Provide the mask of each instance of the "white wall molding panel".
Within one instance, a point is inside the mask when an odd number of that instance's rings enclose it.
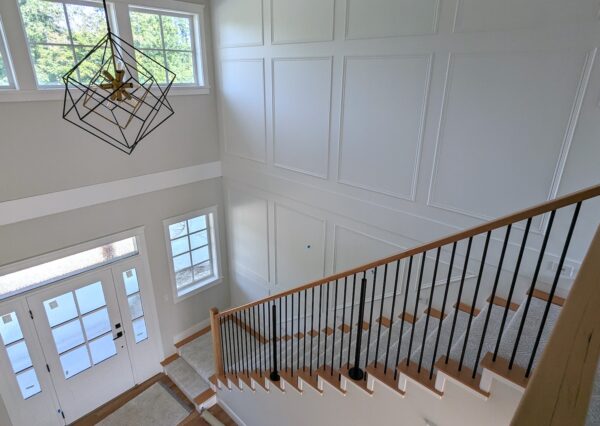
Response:
[[[119,180],[41,195],[8,201],[0,202],[0,226],[19,222],[113,201],[210,179],[222,177],[221,162],[213,162],[195,166]]]
[[[274,162],[276,166],[327,179],[328,175],[331,103],[332,65],[332,58],[301,58],[285,59],[275,58],[272,65],[273,83],[273,142]]]
[[[225,34],[216,45],[220,99],[223,173],[227,187],[265,201],[248,229],[269,243],[248,266],[234,258],[232,265],[238,301],[274,292],[368,260],[365,251],[378,256],[417,245],[600,182],[600,172],[594,159],[598,158],[600,71],[597,51],[600,33],[598,0],[452,0],[325,0],[321,1],[251,0],[240,6],[241,0],[216,0],[212,6],[217,34]],[[576,270],[600,214],[600,201],[580,212],[581,236],[568,252],[567,263]],[[539,246],[547,230],[547,218],[538,218],[532,225],[529,239]],[[541,274],[546,279],[559,252],[551,237]],[[309,241],[323,240],[325,262],[300,250]],[[493,233],[488,254],[495,260],[502,249],[502,232]],[[514,269],[516,244],[508,244],[506,271]],[[535,248],[521,267],[525,276],[535,267]],[[567,216],[557,215],[552,233],[568,228]],[[522,238],[525,223],[513,226],[511,238]],[[299,255],[303,264],[301,272],[286,258]],[[295,229],[282,236],[281,230],[292,223],[307,231]],[[455,266],[450,282],[460,281],[461,269]],[[440,274],[447,270],[447,253],[442,253]],[[481,253],[484,242],[474,241],[475,253]],[[466,280],[476,278],[476,271],[469,266]],[[364,236],[346,239],[349,229]],[[249,32],[245,48],[239,34]],[[251,273],[261,264],[262,278]],[[241,17],[234,8],[246,9],[247,16]],[[235,218],[229,216],[229,229],[235,228]]]

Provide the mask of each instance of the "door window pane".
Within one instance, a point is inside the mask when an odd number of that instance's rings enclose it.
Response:
[[[138,319],[133,321],[133,329],[136,343],[138,343],[148,338],[145,320],[142,316],[141,318]]]
[[[41,392],[41,388],[36,374],[34,369],[32,368],[28,370],[21,373],[16,376],[17,381],[23,397],[25,400]]]
[[[134,319],[138,318],[142,316],[143,316],[143,311],[141,297],[139,293],[138,293],[134,295],[133,295],[128,298],[128,302],[131,315],[131,318]]]
[[[111,331],[111,326],[107,308],[102,309],[82,317],[82,319],[87,339],[90,340],[95,338],[101,335]]]
[[[116,347],[111,333],[109,333],[93,341],[89,342],[89,345],[93,363],[97,364],[117,354]]]
[[[97,309],[106,305],[103,291],[101,282],[97,282],[77,290],[76,289],[77,301],[79,305],[80,312],[82,315]]]
[[[0,317],[0,335],[5,346],[17,341],[23,338],[20,326],[15,312],[4,315]]]
[[[52,327],[70,320],[74,318],[78,315],[72,292],[69,292],[55,298],[45,301],[44,304],[45,309],[50,327]]]
[[[11,363],[14,372],[17,373],[22,371],[32,366],[32,362],[25,342],[23,339],[22,341],[11,346],[6,348],[7,354]]]
[[[68,379],[91,367],[88,351],[85,345],[83,345],[75,349],[60,356],[60,360],[63,370],[65,378]]]
[[[125,286],[125,291],[128,296],[135,293],[139,291],[139,286],[138,282],[136,268],[123,272],[123,278]]]
[[[52,332],[57,350],[59,354],[63,353],[75,347],[84,343],[85,340],[79,319],[52,329]]]

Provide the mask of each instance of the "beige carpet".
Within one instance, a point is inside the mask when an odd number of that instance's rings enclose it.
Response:
[[[142,425],[163,426],[174,426],[178,424],[188,416],[190,411],[177,400],[160,382],[156,383],[97,424],[103,426],[138,426]]]

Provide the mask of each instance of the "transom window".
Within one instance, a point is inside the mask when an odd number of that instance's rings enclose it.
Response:
[[[134,46],[142,51],[146,56],[138,55],[136,60],[156,77],[160,83],[166,83],[168,76],[155,62],[162,64],[176,75],[175,85],[203,86],[201,64],[196,47],[199,42],[196,37],[197,16],[193,15],[161,11],[136,7],[130,7],[130,19]]]
[[[215,230],[216,210],[212,208],[201,212],[197,212],[165,221],[165,229],[171,269],[171,274],[176,298],[181,298],[214,283],[219,280],[217,240]]]
[[[99,2],[84,0],[63,1],[51,0],[19,0],[21,16],[29,44],[30,53],[38,86],[43,87],[50,87],[63,85],[62,77],[94,47],[104,36],[107,31],[103,8]],[[79,71],[79,80],[84,81],[92,78],[96,70],[83,70]]]

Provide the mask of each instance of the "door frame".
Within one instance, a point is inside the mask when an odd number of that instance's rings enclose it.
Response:
[[[130,351],[129,355],[136,386],[162,371],[160,361],[166,357],[158,317],[158,312],[151,273],[145,234],[145,226],[141,226],[92,240],[13,263],[0,267],[0,276],[15,272],[75,254],[120,240],[135,237],[138,249],[138,253],[100,266],[88,268],[65,276],[47,283],[42,283],[26,291],[0,300],[0,305],[9,304],[17,305],[22,304],[28,309],[26,299],[46,290],[51,286],[63,283],[76,276],[85,274],[91,271],[106,269],[113,271],[121,269],[126,270],[125,265],[134,265],[139,274],[139,282],[148,333],[153,333],[152,350],[149,346],[143,351]],[[51,385],[50,389],[58,411],[60,408],[52,380],[46,369],[42,370],[35,360],[43,360],[44,367],[47,362],[44,354],[32,320],[27,317],[27,324],[20,325],[33,331],[35,344],[28,349],[36,354],[30,354],[39,375],[43,375],[45,379],[39,378],[40,382],[47,379]],[[0,385],[0,396],[5,401],[11,420],[14,421],[9,407],[12,397],[11,392]],[[121,316],[124,317],[129,313],[124,311],[119,294],[120,281],[113,272],[113,278],[121,312]],[[145,360],[150,352],[156,354],[150,362],[146,360],[138,365],[136,358],[143,356]],[[138,352],[136,357],[132,352]]]

